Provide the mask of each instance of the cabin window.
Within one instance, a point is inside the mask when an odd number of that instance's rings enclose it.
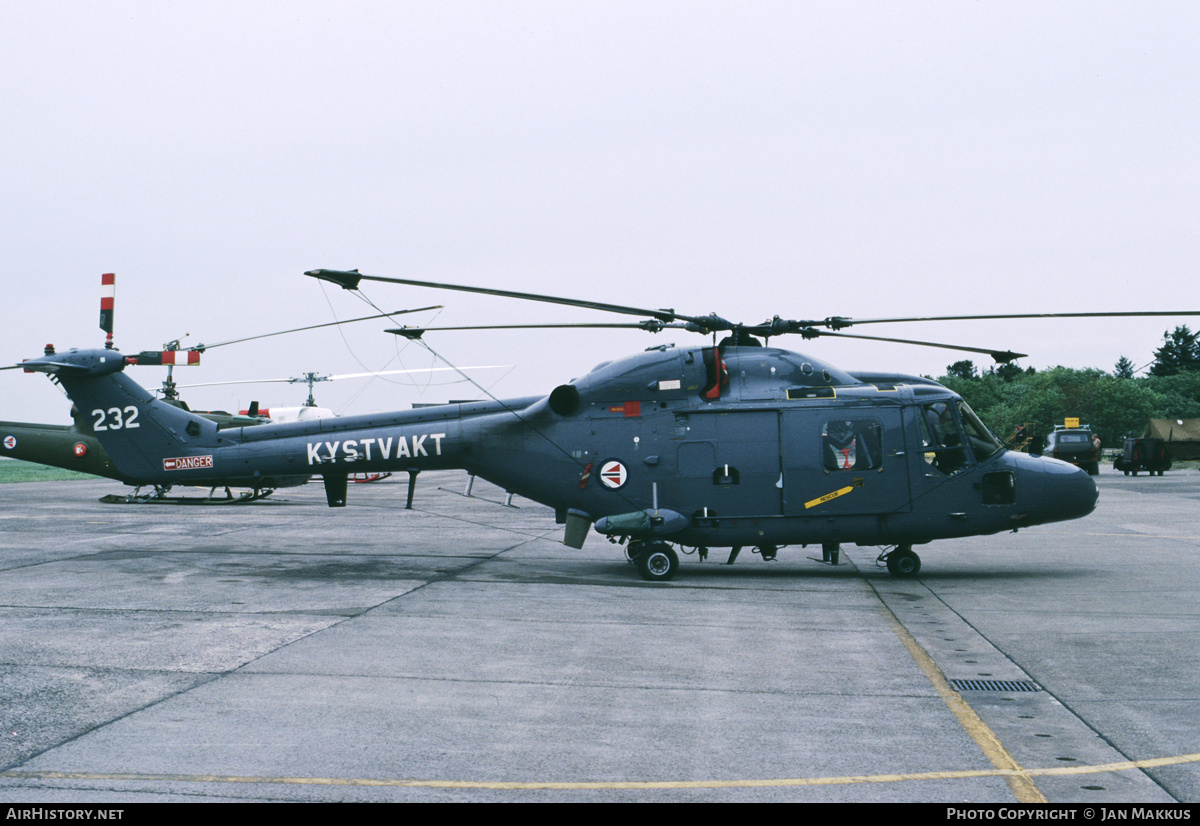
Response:
[[[849,420],[839,419],[826,421],[822,428],[822,460],[825,471],[858,471],[882,468],[882,426],[878,421],[867,419]]]

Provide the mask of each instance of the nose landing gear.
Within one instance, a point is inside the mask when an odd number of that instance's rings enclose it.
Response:
[[[889,572],[894,576],[903,578],[916,576],[919,572],[921,567],[920,557],[912,550],[912,546],[900,546],[880,556],[879,560],[886,562]]]

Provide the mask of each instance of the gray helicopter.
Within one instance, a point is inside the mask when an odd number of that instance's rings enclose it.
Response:
[[[103,430],[106,411],[93,410],[88,417],[76,406],[71,409],[72,425],[0,421],[0,456],[13,458],[110,478],[135,488],[133,494],[104,496],[101,501],[127,503],[215,504],[252,502],[272,494],[276,488],[304,485],[310,480],[310,472],[264,478],[223,472],[161,481],[124,473],[109,457],[91,422]],[[165,403],[190,412],[189,405],[180,398],[172,375],[175,367],[199,365],[202,354],[217,347],[252,342],[271,337],[437,309],[441,306],[430,306],[313,325],[215,343],[183,347],[181,338],[164,344],[162,349],[125,357],[126,363],[144,366],[165,366],[168,371],[160,391]],[[106,334],[105,349],[113,348],[116,274],[107,272],[101,276],[100,327]],[[231,414],[224,411],[194,411],[195,415],[211,421],[219,428],[258,426],[268,420],[254,402],[244,414]],[[312,397],[312,382],[420,371],[382,371],[340,376],[306,375],[309,382],[309,404],[299,410],[308,415],[332,415],[332,411],[317,408]],[[210,489],[207,497],[168,496],[175,485]],[[226,492],[224,498],[213,496],[220,487]],[[247,488],[236,497],[230,488]]]
[[[581,548],[592,529],[624,547],[626,556],[649,581],[669,581],[680,569],[677,548],[694,548],[703,560],[711,548],[730,548],[729,563],[746,547],[770,561],[784,545],[822,545],[824,563],[837,564],[841,543],[884,547],[879,558],[894,576],[915,576],[922,564],[912,547],[940,539],[992,534],[1083,517],[1095,508],[1099,492],[1090,475],[1068,463],[1007,450],[956,393],[929,379],[896,374],[850,373],[808,356],[764,345],[774,335],[865,337],[833,332],[857,324],[923,320],[834,318],[741,325],[722,319],[532,294],[365,275],[356,271],[314,270],[305,274],[355,291],[365,279],[593,308],[643,318],[632,324],[516,325],[675,328],[706,334],[727,333],[721,343],[691,347],[662,346],[609,362],[545,395],[221,430],[213,422],[158,400],[123,372],[132,360],[111,349],[71,350],[22,362],[24,370],[48,373],[92,420],[96,435],[120,472],[163,485],[219,475],[269,481],[305,473],[322,477],[329,506],[345,506],[350,474],[384,472],[459,469],[554,509],[569,547]],[[1017,358],[1016,353],[886,338],[878,339],[985,353],[1002,362]],[[430,328],[400,328],[391,332],[418,340]]]

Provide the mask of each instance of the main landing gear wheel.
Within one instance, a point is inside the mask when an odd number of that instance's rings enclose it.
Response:
[[[920,572],[921,564],[919,556],[908,547],[902,547],[894,550],[886,556],[886,561],[889,572],[894,576],[901,577],[914,577]]]
[[[671,580],[677,572],[679,567],[679,561],[678,556],[671,546],[664,543],[649,543],[639,549],[633,559],[642,577],[649,581],[663,582]]]

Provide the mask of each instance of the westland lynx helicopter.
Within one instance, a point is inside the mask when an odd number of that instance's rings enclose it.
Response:
[[[590,528],[625,546],[626,556],[648,581],[669,581],[680,567],[675,546],[695,548],[702,560],[710,548],[731,548],[729,563],[748,546],[770,561],[784,545],[821,544],[827,561],[835,563],[841,543],[886,547],[879,558],[895,576],[915,576],[922,563],[912,547],[938,539],[990,534],[1085,516],[1097,505],[1097,487],[1087,473],[1067,463],[1005,450],[958,395],[933,381],[909,376],[846,372],[811,357],[763,345],[763,340],[782,334],[858,337],[824,330],[903,319],[792,321],[778,319],[749,326],[721,319],[531,294],[362,275],[356,271],[315,270],[306,274],[355,291],[364,279],[549,302],[642,317],[636,324],[561,325],[687,330],[704,334],[728,333],[718,345],[692,347],[661,346],[606,363],[542,396],[448,405],[408,411],[219,430],[214,423],[157,400],[123,372],[130,360],[114,350],[79,350],[44,355],[20,366],[52,375],[95,423],[98,436],[120,471],[164,485],[219,475],[266,480],[305,474],[321,475],[330,507],[345,506],[349,474],[371,472],[460,469],[554,509],[569,547],[581,548]],[[909,341],[982,353],[1007,362],[1021,354]],[[396,333],[418,341],[427,329],[402,328]]]

